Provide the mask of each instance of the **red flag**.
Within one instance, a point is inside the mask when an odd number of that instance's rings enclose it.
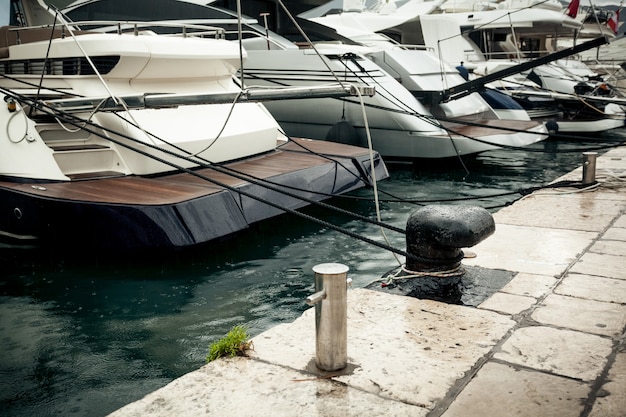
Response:
[[[612,29],[615,34],[617,34],[618,30],[619,22],[619,15],[620,9],[616,10],[612,17],[607,21],[607,25]]]
[[[579,7],[580,0],[572,0],[568,6],[566,10],[566,14],[572,18],[576,18]]]

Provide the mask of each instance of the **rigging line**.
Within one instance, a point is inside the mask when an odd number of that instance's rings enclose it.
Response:
[[[484,141],[461,134],[441,124],[441,120],[446,121],[455,122],[459,124],[473,125],[474,126],[489,127],[484,125],[458,120],[449,119],[440,117],[436,118],[431,115],[423,115],[413,111],[403,111],[370,104],[363,104],[371,107],[415,116],[429,123],[433,126],[445,130],[448,134],[452,133],[482,143],[496,145],[504,148],[505,146]],[[387,90],[381,85],[368,73],[366,73],[371,81],[394,99],[397,106],[399,104],[408,109],[412,108]],[[452,144],[466,173],[470,173],[461,157],[452,137],[449,136]],[[511,132],[524,133],[528,132],[524,130],[501,127],[493,127],[493,128]],[[350,69],[353,75],[362,82],[367,83],[362,76]],[[350,102],[356,104],[354,101],[348,98],[338,98],[346,102]],[[390,103],[395,103],[384,95],[386,94],[381,94],[382,97],[387,99]],[[510,147],[513,149],[525,149],[525,147]],[[348,68],[345,62],[341,61],[344,67]]]
[[[380,204],[379,200],[376,176],[374,166],[374,162],[372,141],[366,113],[362,94],[357,90],[358,96],[360,100],[361,104],[362,115],[364,122],[368,145],[370,163],[375,204],[376,216],[377,220],[381,222]],[[383,227],[381,227],[380,230],[384,240],[389,245],[391,245]],[[396,253],[392,253],[399,265],[402,265],[402,261],[398,257]]]
[[[288,196],[308,203],[314,205],[354,217],[358,219],[399,233],[404,234],[404,230],[382,222],[373,220],[355,213],[321,202],[309,199],[280,189],[276,187],[265,185],[249,176],[239,175],[233,170],[229,170],[218,164],[206,164],[201,161],[164,149],[149,143],[140,143],[151,148],[178,158],[184,160],[197,164],[202,167],[214,170],[236,178],[248,181],[254,184]],[[98,125],[88,120],[81,119],[58,110],[47,106],[38,108],[43,111],[47,110],[53,114],[56,113],[58,117],[65,119],[66,122],[78,127],[80,123],[101,129],[125,138],[136,143],[137,139],[119,133]],[[160,158],[140,150],[122,142],[90,129],[83,127],[84,130],[88,132],[134,151],[185,172],[192,171],[186,168],[181,168],[176,164],[165,161]],[[267,204],[280,209],[281,207],[273,203],[240,190],[210,179],[208,177],[204,179],[231,191]],[[291,209],[282,208],[282,210],[286,211]],[[28,102],[33,99],[27,99]],[[371,168],[375,169],[373,165]]]
[[[445,130],[448,134],[452,131],[438,122],[441,120],[433,116],[423,115],[411,110],[396,109],[362,102],[358,103],[350,99],[342,98],[335,98],[346,103],[350,103],[364,107],[368,107],[417,117],[430,124],[435,127]],[[396,97],[380,84],[378,82],[375,78],[368,74],[368,76],[372,83],[381,88],[393,98],[395,102],[377,91],[377,94],[386,99],[391,103],[403,106],[408,109],[412,108]],[[462,159],[452,137],[448,136],[451,140],[456,153],[459,158],[461,163],[467,174],[470,174],[463,160]],[[351,73],[359,80],[367,84],[363,77],[357,74],[354,70],[350,69]],[[480,141],[465,135],[461,135],[453,131],[451,132],[467,138],[478,141]],[[498,129],[509,131],[512,129],[502,127],[498,127]],[[345,68],[349,69],[342,59],[341,61]],[[526,133],[526,131],[520,130],[512,130],[519,132]],[[460,123],[467,123],[462,121],[457,121]],[[478,126],[483,126],[485,125],[475,124]],[[484,143],[491,144],[490,142],[482,142]],[[278,84],[277,80],[273,82]]]
[[[519,189],[514,191],[510,191],[494,194],[479,196],[458,197],[458,198],[425,200],[421,199],[410,199],[399,197],[391,193],[379,189],[379,192],[394,198],[391,199],[379,199],[383,202],[395,203],[399,202],[420,205],[428,203],[454,202],[487,199],[519,194],[524,195],[539,190],[549,188],[555,188],[560,186],[567,187],[578,184],[578,181],[561,181],[559,182]],[[342,195],[329,195],[335,198],[340,199],[363,201],[371,201],[370,197],[365,197]],[[316,152],[305,147],[300,142],[291,142],[296,145],[301,146],[307,151],[316,154]]]
[[[409,203],[419,205],[423,205],[429,203],[441,203],[458,202],[476,200],[483,200],[500,197],[510,196],[519,194],[520,195],[527,195],[540,190],[551,189],[581,186],[581,181],[559,181],[559,182],[519,189],[518,190],[480,196],[470,196],[445,199],[397,199],[399,200],[385,199],[380,201],[391,203]]]
[[[462,158],[454,140],[450,135],[451,130],[440,124],[438,120],[431,116],[430,120],[425,119],[429,116],[421,115],[414,111],[411,112],[405,111],[405,114],[412,115],[419,117],[436,127],[443,129],[447,132],[452,145],[459,160],[467,175],[471,174]],[[363,69],[362,72],[365,72],[370,82],[381,88],[386,93],[390,95],[395,101],[391,100],[384,95],[386,94],[379,94],[390,102],[404,107],[408,109],[412,109],[411,107],[391,93],[383,86],[370,74]],[[354,58],[350,59],[348,54],[344,54],[340,62],[344,67],[344,71],[350,71],[354,77],[368,85],[364,78],[364,77],[358,74],[346,64],[346,61],[351,61],[357,66],[359,66]],[[352,100],[348,99],[342,100],[344,103],[349,102],[355,104],[359,104],[363,110],[364,119],[366,117],[364,109],[366,105],[361,97],[360,103],[356,103]],[[451,132],[473,140],[480,141],[465,135],[461,135],[453,131]],[[379,106],[375,107],[371,106],[373,108],[385,109],[385,107]],[[366,126],[366,132],[369,132],[368,128]],[[490,144],[490,142],[482,142],[485,143]],[[366,119],[364,124],[367,124]]]
[[[447,129],[445,126],[436,124],[429,119],[436,120],[436,121],[440,120],[453,122],[461,124],[468,124],[472,122],[459,120],[455,120],[444,118],[436,118],[433,116],[422,115],[418,113],[389,108],[369,103],[365,103],[365,106],[385,110],[402,114],[413,115],[420,118],[436,127],[440,127],[443,129]],[[621,142],[616,145],[611,145],[589,148],[578,148],[566,150],[562,152],[574,152],[589,151],[605,149],[609,149],[620,146],[626,142]],[[550,134],[550,136],[558,139],[573,139],[588,140],[589,136],[575,135],[565,135],[556,133],[558,134]],[[520,132],[522,133],[527,131],[501,127],[490,127],[494,129],[501,129],[507,131]],[[544,150],[526,147],[519,149],[538,153],[545,152]],[[347,100],[355,104],[355,102],[345,98],[335,98],[339,100]],[[477,124],[478,127],[486,125]]]
[[[307,147],[302,143],[294,140],[283,131],[279,128],[279,132],[289,139],[291,143],[301,148],[308,153],[312,154],[335,163],[340,166],[345,170],[353,175],[355,179],[359,179],[362,181],[360,176],[351,172],[341,161],[336,160],[332,158],[328,155],[319,153],[314,150]],[[295,150],[284,149],[285,152],[303,152]],[[285,144],[279,146],[279,149],[287,145]],[[371,186],[371,184],[364,183],[367,186]],[[271,181],[267,180],[266,181],[271,183]],[[292,188],[297,189],[296,186]],[[332,197],[336,196],[331,194]],[[323,193],[318,193],[323,195]]]
[[[415,112],[409,112],[391,108],[387,108],[382,106],[366,103],[365,106],[381,109],[402,114],[413,115],[435,126],[450,132],[450,128],[436,123],[440,120],[454,122],[460,124],[471,124],[471,122],[444,118],[436,118],[432,116],[423,115]],[[589,148],[563,150],[563,152],[577,152],[594,150],[609,149],[623,145],[621,144]],[[585,140],[589,137],[578,135],[549,134],[551,137],[565,139],[578,139]],[[527,147],[517,147],[509,146],[508,148],[520,150],[525,150],[530,152],[541,153],[545,152],[544,150]],[[500,129],[505,131],[525,133],[527,131],[509,128],[491,126],[492,129]],[[480,142],[482,140],[459,134],[460,136],[464,136],[469,139],[475,140]],[[345,98],[336,98],[339,100],[345,100],[357,104],[353,101]],[[493,144],[503,148],[508,147],[505,145]],[[476,126],[486,126],[479,124],[473,124]],[[483,141],[484,143],[491,144],[493,143]]]
[[[49,58],[50,51],[54,37],[54,32],[56,28],[57,18],[56,12],[53,23],[52,28],[48,42],[46,53],[42,67],[41,75],[39,80],[39,84],[37,87],[37,91],[35,99],[39,100],[41,90],[46,70],[46,68]],[[34,112],[34,108],[32,106],[29,111],[29,117],[32,117],[32,113]]]
[[[437,121],[437,119],[432,116],[421,115],[414,110],[408,105],[398,98],[381,84],[372,75],[365,71],[366,77],[363,76],[357,73],[346,64],[347,58],[341,59],[339,61],[344,67],[344,71],[349,70],[352,75],[358,80],[368,85],[371,85],[367,82],[368,78],[377,88],[376,94],[384,98],[399,107],[404,107],[406,110],[391,108],[368,103],[364,103],[365,106],[379,109],[418,117],[419,118],[425,118],[429,117],[432,119],[430,120],[423,119],[435,127],[442,128],[442,126],[431,120]],[[256,76],[256,78],[268,81],[281,86],[290,86],[286,83],[282,83],[277,80]],[[340,100],[357,105],[361,104],[350,99],[335,97],[334,99]],[[343,55],[349,55],[347,53]]]
[[[517,60],[517,62],[521,62],[522,58],[521,52],[520,52],[517,41],[516,42],[517,37],[515,33],[515,29],[511,19],[511,15],[510,11],[507,15],[509,19],[509,25],[514,43]]]
[[[238,35],[239,55],[240,63],[241,85],[242,90],[245,86],[244,81],[244,71],[243,50],[244,50],[242,42],[243,42],[242,27],[242,22],[241,1],[237,0],[236,3],[237,7]]]
[[[38,85],[34,83],[18,78],[12,77],[4,73],[0,73],[0,77],[28,86],[33,87],[38,87]],[[58,93],[61,93],[65,95],[76,97],[83,97],[79,95],[70,91],[59,89],[52,87],[42,87],[47,90]]]
[[[428,121],[430,124],[434,126],[445,130],[448,134],[451,144],[454,149],[458,159],[466,173],[468,176],[470,173],[453,139],[450,135],[450,131],[443,126],[439,121],[433,117],[433,120],[436,120],[436,123]],[[408,105],[391,93],[383,86],[375,80],[373,76],[367,72],[366,73],[371,82],[377,86],[381,87],[383,91],[391,96],[395,101],[395,103],[383,94],[380,96],[397,105],[401,105],[408,109],[412,109],[412,107]],[[350,69],[353,75],[358,79],[364,82],[362,77],[355,72],[354,70]],[[420,115],[416,112],[412,113],[418,117],[425,121],[426,115]],[[361,99],[361,105],[363,109],[363,113],[365,116],[365,104]],[[349,69],[342,59],[340,62],[344,65],[344,68]],[[352,59],[353,64],[358,65],[354,59]],[[343,102],[353,102],[348,99]]]
[[[406,109],[404,114],[415,115],[419,115],[411,106],[407,104],[397,97],[391,92],[383,85],[379,83],[377,79],[368,72],[366,71],[362,71],[366,74],[366,78],[357,73],[352,69],[347,66],[344,60],[340,60],[341,64],[347,69],[348,69],[353,76],[358,80],[368,85],[369,85],[365,79],[369,79],[377,88],[376,94],[381,96],[390,102]],[[378,91],[378,87],[380,87],[385,94],[383,94]],[[356,103],[349,99],[344,100],[349,102]],[[356,64],[355,60],[351,60],[352,62]],[[381,106],[380,106],[381,109],[387,109]],[[346,57],[346,61],[348,60]],[[343,99],[345,98],[338,98]]]
[[[594,19],[597,24],[599,33],[603,33],[602,27],[598,17],[598,13],[596,12],[596,8],[594,2],[591,0],[589,0],[590,5],[591,7],[591,11],[593,15]]]
[[[411,109],[411,107],[396,97],[382,85],[368,72],[365,69],[361,70],[368,76],[364,77],[357,73],[346,64],[346,61],[351,61],[357,66],[359,66],[354,58],[350,59],[349,55],[357,55],[353,53],[349,52],[340,56],[339,62],[344,66],[344,76],[345,78],[348,71],[358,80],[368,85],[369,85],[365,79],[366,78],[370,80],[374,85],[380,88],[396,101],[395,103],[403,106],[408,109]],[[259,79],[271,82],[278,85],[285,86],[291,86],[289,84],[265,77],[257,76],[249,76]],[[335,78],[340,85],[345,85],[337,77],[336,73],[329,67],[325,60],[322,59],[328,70]],[[385,98],[392,103],[393,101],[377,90],[376,94]],[[354,101],[348,100],[346,101],[356,104]],[[406,114],[412,114],[411,112]]]
[[[208,168],[262,187],[305,202],[314,205],[333,211],[350,216],[356,219],[376,225],[399,233],[404,234],[405,230],[396,227],[385,223],[379,220],[375,221],[369,218],[329,204],[285,191],[284,188],[287,188],[312,194],[334,197],[338,195],[320,193],[282,185],[263,179],[253,176],[223,165],[212,163],[203,158],[194,156],[199,159],[193,159],[186,156],[169,152],[157,147],[153,148],[170,154],[181,159],[197,164],[203,168]],[[348,172],[352,172],[347,167],[327,156],[324,158],[332,161],[343,168]],[[170,145],[184,152],[187,152],[173,144]],[[238,192],[237,188],[231,191]],[[127,137],[127,139],[132,140],[132,138]],[[376,165],[372,165],[373,170]]]
[[[394,197],[393,199],[381,199],[382,202],[399,202],[419,205],[423,205],[427,203],[433,203],[452,202],[476,200],[488,199],[498,197],[508,196],[517,194],[524,195],[531,193],[538,190],[562,187],[571,187],[580,183],[577,181],[561,181],[559,182],[519,189],[514,191],[509,191],[495,194],[480,196],[472,196],[446,199],[420,200],[402,198],[387,192],[379,189],[381,193]],[[370,198],[364,198],[356,196],[351,196],[341,195],[339,196],[332,196],[336,198],[367,201],[371,201]],[[295,144],[302,147],[309,152],[308,149],[298,142],[292,142]],[[315,154],[315,151],[310,150],[310,152]],[[500,206],[494,206],[495,208]]]
[[[463,177],[464,181],[470,173],[469,169],[468,169],[456,144],[454,139],[450,134],[451,131],[446,129],[449,137],[450,143],[454,149],[457,158],[465,172],[465,176]],[[469,138],[472,139],[474,138]]]
[[[307,152],[321,157],[333,161],[335,160],[330,159],[327,155],[321,154],[305,146],[302,142],[292,141],[293,144],[303,149]],[[330,195],[333,197],[338,198],[349,199],[366,200],[364,198],[360,198],[355,196],[337,195]],[[401,198],[393,194],[379,189],[381,193],[399,199]],[[288,152],[298,152],[300,151],[285,150]],[[342,163],[338,161],[335,161],[336,162],[341,165]],[[285,134],[286,137],[290,137],[289,136]],[[344,167],[346,170],[348,169]]]
[[[430,124],[435,127],[445,130],[448,133],[453,133],[459,136],[462,136],[468,139],[475,140],[481,143],[481,140],[459,133],[446,126],[441,124],[439,120],[454,122],[458,124],[470,124],[470,122],[454,119],[437,118],[431,115],[425,115],[415,112],[411,112],[395,109],[384,107],[379,105],[369,104],[366,103],[365,106],[402,114],[411,115],[419,118],[425,122]],[[495,129],[501,129],[499,130],[527,133],[527,131],[521,130],[516,130],[504,127],[492,127],[487,125],[475,124],[475,126],[484,127],[489,127]],[[356,104],[355,102],[349,99],[338,98],[341,100],[349,101],[354,104]],[[482,141],[483,143],[492,144],[492,143],[486,141]],[[493,144],[499,146],[503,147],[505,145]],[[518,149],[526,149],[524,146]]]
[[[235,98],[231,105],[228,113],[222,126],[220,130],[216,136],[206,147],[199,151],[195,153],[190,155],[197,157],[201,153],[205,152],[215,144],[221,136],[226,128],[229,122],[238,100],[243,92],[243,90],[240,90],[235,97]],[[242,89],[243,87],[243,78],[242,80]],[[242,72],[242,78],[243,76],[243,70]],[[206,161],[209,162],[211,161]]]
[[[65,126],[62,120],[56,117],[55,118],[55,119],[57,123],[61,128],[67,132],[71,133],[75,133],[80,131],[83,128],[79,127],[75,129],[69,129],[71,128]],[[106,100],[107,99],[103,99],[92,111],[87,119],[87,120],[91,120],[99,110],[101,106],[105,104]],[[140,129],[137,125],[136,128]]]
[[[439,128],[446,129],[437,123],[436,124],[437,119],[431,116],[431,120],[423,119],[429,117],[429,116],[419,114],[408,105],[391,93],[370,74],[365,71],[367,77],[377,88],[376,94],[384,98],[399,107],[403,107],[407,110],[398,109],[367,103],[359,103],[349,99],[337,97],[333,99],[340,100],[344,103],[351,103],[357,105],[362,105],[373,108],[414,116],[421,118],[432,125]],[[344,60],[340,58],[339,62],[344,66],[344,71],[349,70],[352,75],[358,80],[368,85],[370,85],[366,80],[366,78],[358,74],[347,65],[345,64],[348,59]],[[277,81],[278,80],[255,76],[258,79],[264,80],[282,86],[289,86],[289,84]],[[383,93],[386,93],[390,96],[388,97]]]
[[[326,221],[290,208],[283,207],[278,204],[254,195],[241,189],[237,189],[207,176],[156,156],[115,139],[107,137],[103,134],[91,129],[84,128],[85,131],[108,140],[120,146],[124,147],[156,161],[170,166],[175,169],[206,181],[230,191],[266,204],[279,210],[313,222],[369,244],[406,257],[407,258],[419,260],[419,258],[414,255],[386,244],[378,242]],[[79,122],[87,122],[74,116],[70,118],[77,120],[77,122],[69,118],[65,121],[78,127]],[[168,151],[146,143],[145,145],[165,153],[174,154]],[[389,228],[400,230],[392,226],[376,222],[377,225]],[[370,218],[368,222],[373,222]],[[132,138],[125,138],[132,140]],[[118,135],[124,137],[124,135]]]
[[[237,175],[243,177],[250,182],[255,181],[273,185],[279,187],[316,195],[331,197],[341,197],[335,194],[313,191],[274,182],[270,180],[251,175],[227,166],[222,166],[221,168]],[[299,142],[291,140],[292,144],[299,146],[311,153],[319,157],[334,163],[342,168],[348,173],[353,176],[356,180],[363,181],[366,186],[370,186],[361,177],[348,168],[343,162],[336,160],[326,155],[316,152],[306,147]],[[215,166],[219,165],[201,156],[197,155],[205,150],[193,154],[175,144],[146,131],[151,137],[160,141],[188,155],[188,157],[193,157],[208,164]],[[112,113],[131,125],[140,129],[134,122],[125,118],[117,112]],[[291,150],[283,149],[284,152],[298,152]],[[189,159],[190,162],[199,163],[198,161]],[[284,132],[280,131],[280,133],[289,138]],[[280,145],[281,148],[286,145]],[[320,202],[320,204],[325,204]]]
[[[119,104],[113,94],[108,85],[100,73],[98,69],[79,41],[67,22],[65,22],[61,19],[63,26],[70,34],[74,42],[81,52],[87,61],[92,70],[99,80],[103,87],[108,93],[110,98],[117,104]],[[55,16],[59,14],[56,12]]]
[[[295,19],[287,8],[281,0],[277,0],[283,10],[294,25],[305,39],[307,43],[308,43],[318,56],[340,85],[342,84],[339,78],[332,70],[326,61],[324,60],[314,44],[299,24]]]

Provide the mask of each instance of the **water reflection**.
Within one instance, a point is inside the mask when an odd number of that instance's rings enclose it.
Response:
[[[107,254],[84,251],[72,255],[58,250],[1,251],[0,257],[3,273],[0,282],[0,404],[4,416],[69,415],[102,416],[164,385],[172,379],[203,365],[209,343],[222,336],[235,324],[246,323],[253,335],[281,322],[292,321],[305,309],[304,298],[313,292],[312,266],[324,262],[340,262],[349,266],[354,287],[364,287],[398,265],[390,253],[322,226],[288,215],[257,225],[230,240],[175,253],[147,253]],[[383,222],[403,228],[408,217],[423,201],[473,197],[478,199],[451,203],[499,207],[520,198],[519,194],[494,197],[484,197],[545,183],[580,165],[580,153],[563,154],[562,149],[595,144],[550,142],[537,146],[550,152],[494,151],[465,162],[465,166],[454,162],[445,166],[426,164],[392,166],[391,179],[380,184],[382,198],[392,200],[396,196],[419,201],[413,202],[384,201],[381,206]],[[378,227],[318,208],[308,208],[307,213],[373,240],[383,242]],[[371,201],[341,199],[332,203],[372,218],[376,214]],[[390,246],[405,249],[404,235],[387,231]],[[625,140],[626,136],[620,131],[612,140]],[[355,196],[370,196],[370,190],[361,190]]]

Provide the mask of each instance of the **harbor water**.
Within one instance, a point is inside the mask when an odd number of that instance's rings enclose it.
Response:
[[[348,265],[354,287],[364,287],[398,265],[392,253],[329,228],[289,214],[259,224],[228,240],[174,253],[100,253],[84,248],[79,253],[62,249],[0,249],[0,408],[2,416],[103,416],[204,365],[209,345],[238,324],[246,324],[253,336],[280,323],[293,321],[308,307],[303,300],[314,291],[313,267],[319,263],[336,262]],[[522,197],[518,191],[546,184],[581,165],[584,150],[603,152],[602,147],[626,141],[626,129],[622,128],[589,140],[550,140],[527,150],[503,150],[487,152],[474,159],[438,164],[389,164],[391,178],[379,183],[382,221],[403,229],[409,215],[422,204],[474,204],[493,211]],[[305,212],[348,231],[384,243],[379,227],[323,208],[307,208]],[[332,199],[331,204],[365,216],[376,217],[371,190],[360,190],[350,198]],[[386,230],[389,245],[404,251],[404,235]]]

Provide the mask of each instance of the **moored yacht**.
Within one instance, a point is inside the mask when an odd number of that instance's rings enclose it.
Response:
[[[498,4],[497,9],[474,11],[465,10],[452,13],[435,13],[419,18],[425,42],[447,59],[463,59],[472,69],[475,76],[480,77],[534,59],[540,58],[559,50],[559,40],[576,36],[582,30],[582,23],[569,15],[558,1],[508,0]],[[559,132],[580,133],[594,133],[624,126],[625,96],[574,57],[558,60],[508,77],[491,85],[515,98],[529,113],[533,118],[556,120]],[[437,42],[436,37],[446,40]]]
[[[0,237],[11,244],[124,249],[182,247],[202,243],[237,232],[252,223],[367,185],[388,175],[380,157],[363,148],[288,139],[263,104],[247,98],[254,94],[242,89],[234,77],[244,57],[237,45],[224,39],[222,28],[204,28],[206,37],[188,37],[180,27],[179,36],[161,36],[137,26],[127,33],[120,24],[116,33],[85,31],[69,24],[43,0],[10,0],[10,14],[0,30],[0,87],[5,103],[0,108],[1,137],[0,144]],[[352,89],[341,84],[333,94],[343,95]],[[289,183],[289,192],[280,186]]]
[[[552,1],[512,0],[497,3],[450,1],[440,4],[418,0],[399,2],[396,8],[386,7],[384,11],[377,6],[378,2],[360,2],[364,7],[341,8],[342,1],[331,2],[339,7],[322,6],[301,14],[303,18],[335,29],[338,33],[373,45],[392,40],[405,45],[419,45],[432,51],[441,60],[455,66],[461,66],[475,77],[485,76],[556,51],[555,36],[574,33],[582,25],[561,11],[560,3]],[[621,126],[623,122],[622,98],[618,97],[608,102],[605,92],[594,89],[601,86],[588,77],[582,77],[559,61],[509,76],[501,82],[488,85],[509,95],[521,104],[534,120],[558,119],[560,131],[599,131]],[[409,11],[418,9],[417,5],[432,5],[428,10],[410,15]],[[369,25],[379,31],[374,35],[364,30]],[[489,101],[493,106],[499,103]],[[505,108],[495,108],[499,112]]]

